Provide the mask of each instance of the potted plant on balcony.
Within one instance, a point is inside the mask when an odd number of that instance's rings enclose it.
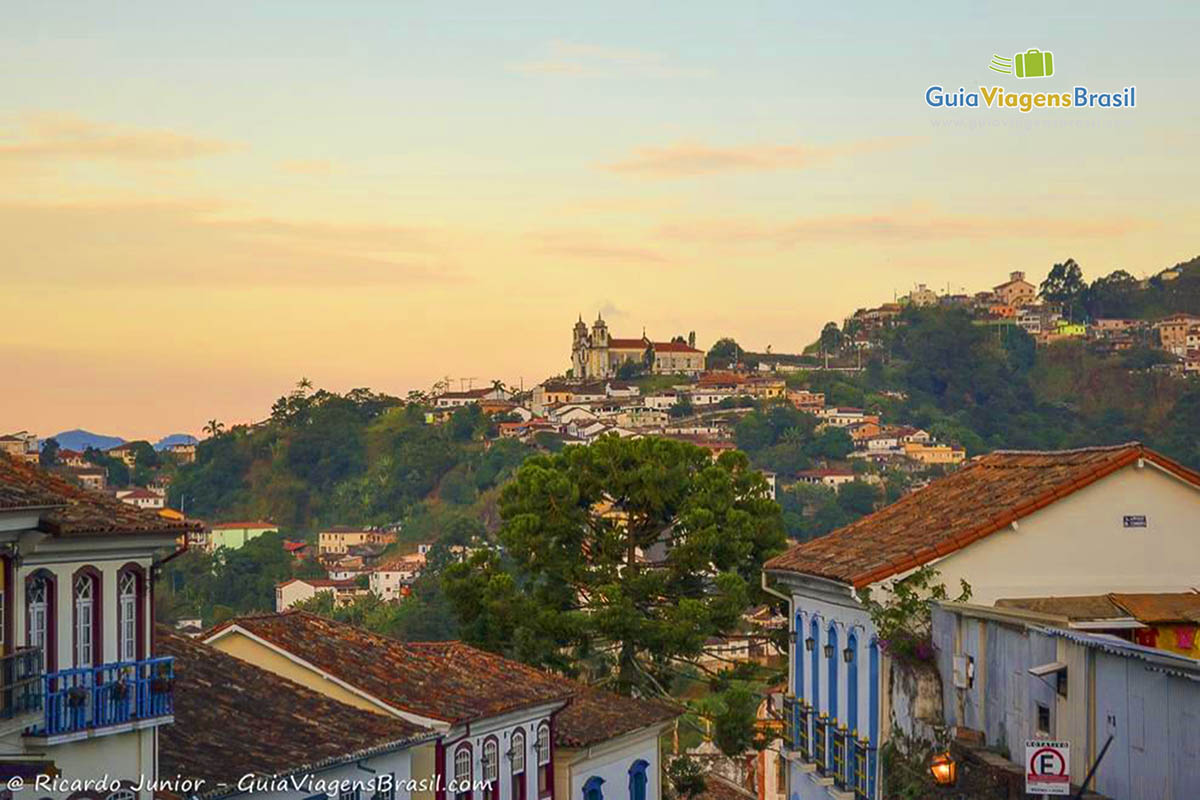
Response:
[[[111,691],[111,696],[115,702],[122,702],[128,697],[129,687],[126,677],[122,676],[112,684]]]
[[[77,709],[83,706],[86,701],[88,692],[86,688],[81,686],[72,686],[67,690],[66,695],[68,708]]]
[[[173,684],[173,680],[166,665],[161,663],[151,681],[151,691],[156,694],[163,694],[170,691]]]

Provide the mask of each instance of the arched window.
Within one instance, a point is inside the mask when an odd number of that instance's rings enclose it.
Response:
[[[92,567],[83,567],[74,574],[72,581],[74,644],[74,667],[92,666],[101,662],[100,652],[102,639],[101,612],[101,585],[99,573]]]
[[[496,800],[499,796],[498,740],[494,737],[490,737],[484,741],[482,752],[482,779],[486,784],[484,788],[484,800]]]
[[[794,628],[795,634],[794,640],[795,644],[793,657],[795,661],[794,672],[794,695],[800,699],[804,699],[804,678],[803,645],[804,631],[801,612],[797,612],[795,616]]]
[[[42,648],[44,666],[49,672],[57,668],[55,620],[56,582],[52,574],[43,569],[27,577],[26,590],[26,634],[28,646]]]
[[[877,750],[879,746],[880,724],[879,718],[880,696],[880,660],[878,640],[872,636],[869,647],[869,682],[868,731],[870,743],[870,749],[868,753],[868,797],[876,797]]]
[[[603,800],[603,796],[602,785],[605,781],[598,776],[590,776],[584,784],[583,789],[583,796],[582,800]]]
[[[810,650],[812,706],[816,714],[820,713],[820,702],[821,694],[820,690],[819,657],[821,644],[819,625],[815,614],[810,618],[809,637],[812,641],[812,646]],[[806,648],[809,645],[806,640]]]
[[[848,696],[847,719],[848,728],[857,736],[858,724],[858,698],[859,686],[857,652],[858,639],[856,634],[852,632],[848,635],[847,646],[850,655],[847,671],[847,692]]]
[[[510,748],[512,795],[513,800],[526,800],[527,782],[525,773],[526,763],[526,739],[524,731],[519,728],[513,732]]]
[[[647,793],[648,777],[647,770],[649,765],[647,761],[638,758],[631,766],[629,772],[629,786],[630,800],[647,800]]]
[[[462,743],[455,752],[454,765],[455,797],[459,800],[466,800],[471,797],[472,769],[472,754],[470,746]]]
[[[828,689],[829,696],[828,703],[828,716],[835,721],[839,718],[839,671],[838,664],[840,657],[838,646],[838,637],[836,627],[832,622],[827,631],[827,640],[826,647],[829,653],[827,657]]]
[[[549,796],[552,792],[551,741],[549,725],[543,722],[539,725],[537,733],[538,788],[539,799]]]
[[[142,642],[144,637],[143,600],[143,573],[138,565],[127,565],[118,573],[118,650],[117,657],[119,661],[139,661],[143,656]]]

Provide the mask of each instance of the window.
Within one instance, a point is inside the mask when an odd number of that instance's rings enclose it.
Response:
[[[499,795],[498,740],[493,737],[484,741],[482,753],[482,779],[485,783],[484,796],[486,800],[495,800]]]
[[[543,723],[538,727],[537,736],[538,790],[539,798],[549,796],[552,792],[551,757],[550,731],[548,724]]]
[[[395,777],[394,773],[386,773],[377,776],[377,784],[379,787],[373,796],[374,800],[395,800],[396,794]]]
[[[456,750],[454,760],[455,797],[461,800],[466,800],[471,797],[472,767],[472,755],[470,746],[463,744]]]
[[[646,800],[647,794],[647,786],[648,780],[647,769],[649,765],[647,761],[638,758],[631,766],[629,772],[629,788],[630,800]]]
[[[119,621],[118,642],[118,661],[134,661],[138,659],[139,616],[138,591],[138,573],[128,569],[120,573],[118,587],[119,591],[118,616]]]
[[[96,664],[96,638],[99,633],[96,617],[98,606],[97,580],[92,574],[76,574],[73,584],[74,616],[74,663],[76,667]]]
[[[338,796],[338,800],[359,800],[360,793],[358,789],[347,789],[339,792]]]
[[[1040,734],[1051,735],[1051,718],[1049,706],[1041,703],[1036,703],[1037,731]]]
[[[56,668],[56,657],[54,627],[55,582],[53,576],[43,571],[30,575],[26,585],[26,596],[27,644],[32,647],[42,648],[43,663],[48,671]]]
[[[526,800],[526,779],[525,775],[526,755],[526,738],[523,730],[518,729],[513,734],[510,747],[511,765],[512,800]]]
[[[597,776],[591,776],[585,783],[583,789],[583,800],[603,800],[603,794],[602,789],[603,779]]]

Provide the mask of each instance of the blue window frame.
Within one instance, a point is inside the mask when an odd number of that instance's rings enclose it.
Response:
[[[794,655],[794,694],[797,698],[804,699],[804,694],[803,631],[802,613],[796,612],[794,627],[795,634]]]
[[[605,781],[598,776],[590,776],[584,784],[583,789],[583,796],[582,800],[603,800],[603,794],[602,785]]]
[[[647,771],[649,766],[648,762],[639,758],[632,765],[629,770],[629,794],[630,800],[646,800],[647,795],[648,777]]]
[[[815,713],[820,714],[820,685],[819,674],[820,632],[818,623],[814,614],[810,622],[810,636],[815,644],[810,652],[812,683],[812,706]]]
[[[838,660],[840,656],[838,645],[838,637],[835,624],[831,623],[827,632],[827,644],[833,647],[827,659],[827,663],[829,698],[828,705],[830,720],[837,720],[839,716],[838,699],[839,677]]]
[[[853,632],[848,635],[847,646],[851,652],[851,659],[848,664],[847,673],[848,704],[847,711],[847,723],[849,730],[857,734],[858,725],[858,693],[859,689],[857,653],[857,636]]]
[[[872,798],[876,797],[876,761],[879,742],[879,648],[877,639],[872,637],[869,647],[869,670],[870,698],[868,710],[869,715],[868,719],[870,748],[868,762],[868,796]]]

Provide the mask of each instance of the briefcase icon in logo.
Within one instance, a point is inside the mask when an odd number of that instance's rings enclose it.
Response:
[[[1018,78],[1050,77],[1053,73],[1053,57],[1051,52],[1047,51],[1043,52],[1035,49],[1030,49],[1025,53],[1018,53],[1015,57],[1015,73]]]

